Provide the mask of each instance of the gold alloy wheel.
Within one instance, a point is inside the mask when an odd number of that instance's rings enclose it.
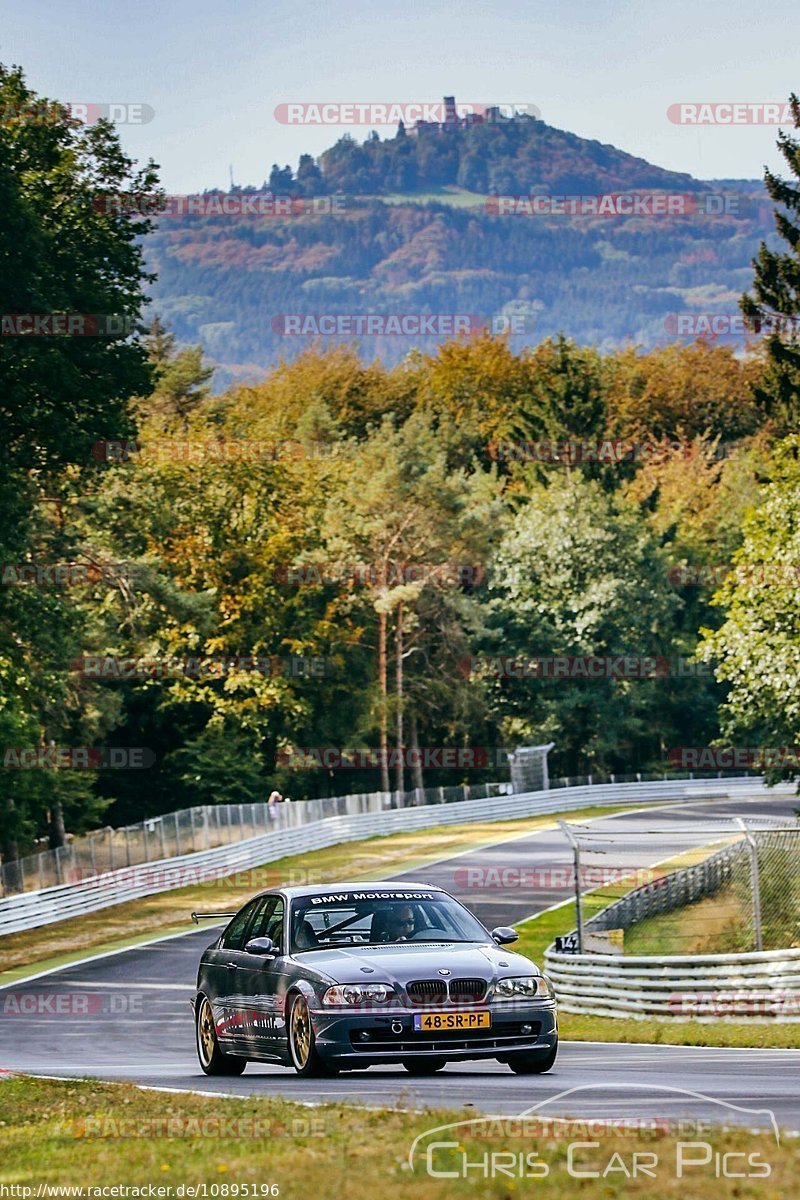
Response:
[[[215,1031],[212,1008],[208,999],[203,997],[198,1018],[198,1042],[203,1063],[207,1067],[210,1063],[216,1047]]]
[[[293,1057],[298,1067],[303,1068],[308,1064],[311,1048],[311,1034],[310,1019],[306,1002],[302,996],[298,996],[292,1005],[290,1031]]]

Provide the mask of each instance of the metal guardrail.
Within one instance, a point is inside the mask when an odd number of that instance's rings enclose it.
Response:
[[[152,817],[121,828],[108,827],[70,838],[66,846],[45,850],[0,864],[0,898],[24,891],[38,891],[78,880],[83,877],[136,864],[161,861],[256,836],[271,829],[283,827],[282,805],[271,810],[267,802],[199,806]],[[536,790],[532,787],[515,789],[511,781],[484,784],[444,786],[404,791],[380,792],[303,800],[294,807],[292,821],[311,822],[328,817],[361,812],[365,801],[374,806],[395,808],[456,802],[495,795]],[[613,775],[605,780],[589,776],[554,779],[548,783],[546,753],[541,761],[544,773],[543,789],[667,779],[667,776]],[[720,777],[709,772],[696,774],[698,778]]]
[[[622,897],[612,902],[594,916],[585,921],[585,932],[626,929],[643,920],[691,904],[720,890],[732,877],[734,863],[743,856],[747,848],[746,842],[740,841],[714,853],[695,865],[674,870],[632,890]]]
[[[144,863],[160,861],[254,837],[269,830],[284,827],[289,809],[282,804],[272,806],[262,802],[201,806],[175,811],[120,828],[108,827],[69,839],[67,845],[3,863],[0,867],[0,897],[71,883],[86,876]],[[291,822],[311,822],[328,817],[361,812],[365,798],[382,796],[382,807],[406,807],[420,804],[445,803],[490,796],[511,790],[511,783],[490,783],[481,785],[440,787],[402,792],[377,793],[313,799],[292,806]]]
[[[551,945],[545,953],[544,969],[553,984],[562,1011],[604,1017],[658,1018],[682,1021],[697,1020],[800,1022],[800,948],[755,953],[679,956],[629,956],[558,953]]]
[[[391,794],[379,793],[277,806],[271,830],[233,843],[147,863],[101,872],[88,872],[69,883],[0,899],[0,935],[31,929],[155,893],[222,877],[286,857],[339,843],[408,830],[570,811],[584,807],[737,796],[745,792],[773,794],[758,778],[746,777],[732,780],[704,779],[585,785],[531,793],[467,799],[444,805],[429,803],[390,808]]]

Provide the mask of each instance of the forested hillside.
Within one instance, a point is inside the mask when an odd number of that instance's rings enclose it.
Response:
[[[394,137],[383,139],[373,133],[362,144],[349,135],[341,138],[320,157],[318,179],[309,170],[308,162],[301,160],[296,177],[285,166],[279,175],[271,174],[269,184],[275,191],[292,191],[308,195],[339,191],[358,195],[422,191],[450,184],[478,193],[527,193],[541,188],[569,194],[642,189],[701,190],[704,186],[687,174],[667,171],[609,145],[579,137],[530,116],[524,115],[469,127],[407,133],[402,127]]]
[[[770,233],[773,223],[758,186],[748,193],[732,188],[728,214],[636,217],[501,215],[476,207],[344,199],[344,211],[318,215],[301,211],[295,216],[167,216],[147,242],[148,265],[159,275],[153,291],[154,307],[183,341],[203,344],[210,360],[219,367],[217,387],[237,377],[255,377],[282,357],[294,358],[314,340],[314,332],[294,336],[281,333],[286,314],[468,314],[478,323],[510,330],[516,350],[560,333],[604,350],[629,343],[650,347],[676,339],[676,314],[738,313],[737,298],[752,276],[751,262],[761,238]],[[376,356],[389,363],[401,362],[414,344],[407,336],[349,336],[344,334],[319,340],[357,342],[367,360]],[[443,338],[416,339],[429,350]]]

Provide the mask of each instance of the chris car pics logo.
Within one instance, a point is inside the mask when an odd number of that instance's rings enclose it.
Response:
[[[414,1174],[425,1174],[434,1179],[468,1181],[472,1187],[481,1180],[523,1180],[527,1179],[600,1180],[618,1185],[633,1179],[696,1181],[702,1179],[765,1180],[773,1173],[768,1155],[772,1139],[780,1146],[780,1132],[773,1110],[748,1108],[686,1088],[655,1084],[624,1083],[627,1103],[640,1092],[666,1093],[665,1108],[674,1112],[677,1098],[688,1109],[700,1107],[703,1117],[658,1117],[615,1119],[547,1116],[542,1111],[551,1103],[566,1104],[574,1112],[576,1094],[596,1091],[597,1084],[581,1085],[557,1092],[515,1116],[470,1118],[428,1128],[414,1139],[403,1167]],[[746,1115],[748,1142],[721,1151],[714,1143],[714,1127],[735,1114]],[[706,1116],[709,1106],[721,1110],[710,1119]]]

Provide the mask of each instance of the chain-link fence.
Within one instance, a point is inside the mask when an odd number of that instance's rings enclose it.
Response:
[[[512,791],[510,782],[417,789],[404,792],[366,793],[279,804],[257,803],[209,805],[176,811],[117,829],[108,827],[83,836],[70,838],[67,845],[3,863],[0,869],[0,895],[4,896],[69,883],[118,869],[163,860],[255,837],[261,834],[301,826],[324,818],[354,815],[373,809],[375,796],[382,796],[382,807],[387,809],[488,798]]]
[[[166,859],[252,837],[269,830],[287,828],[331,816],[356,814],[366,810],[361,797],[374,797],[382,793],[360,793],[352,795],[312,799],[272,807],[266,803],[210,805],[176,811],[121,828],[107,827],[82,836],[70,837],[66,846],[53,850],[46,850],[0,864],[0,897],[50,887],[120,868]],[[382,794],[385,808],[398,808],[492,797],[520,790],[509,780],[487,784],[443,786]],[[677,779],[711,779],[727,777],[720,771],[680,771],[579,776],[547,779],[545,753],[543,787],[552,788],[631,783]],[[736,775],[759,777],[757,772],[742,771]]]
[[[731,817],[682,827],[671,820],[659,828],[621,826],[612,831],[561,822],[573,849],[576,923],[573,933],[559,940],[560,947],[575,951],[637,955],[688,955],[738,953],[800,947],[800,822],[784,817],[747,819]]]

